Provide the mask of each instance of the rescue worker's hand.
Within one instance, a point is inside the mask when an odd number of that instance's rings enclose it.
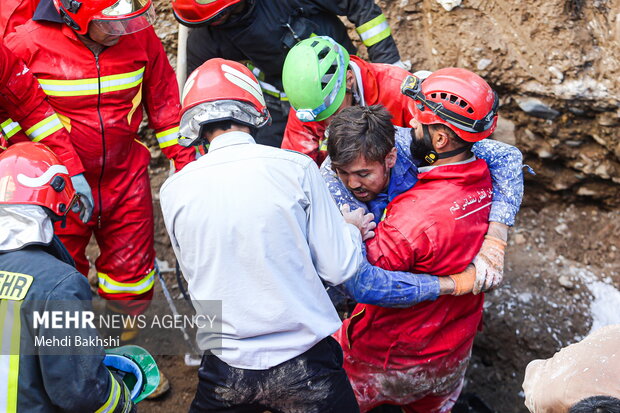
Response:
[[[475,282],[476,278],[476,269],[473,264],[469,264],[463,272],[451,275],[449,277],[454,283],[454,289],[450,293],[451,295],[458,296],[466,294],[471,293],[474,287]]]
[[[373,220],[375,216],[371,213],[365,213],[363,209],[359,208],[353,211],[350,210],[350,206],[348,204],[344,204],[340,209],[343,216],[346,222],[355,226],[360,230],[362,237],[363,241],[367,240],[374,237],[374,231],[372,231],[376,228],[376,224]]]
[[[92,194],[91,189],[85,178],[83,174],[79,174],[72,177],[71,178],[72,183],[76,192],[79,196],[79,205],[74,206],[74,213],[79,211],[80,215],[80,219],[83,223],[87,223],[90,219],[92,215],[94,202]]]
[[[473,294],[477,294],[488,291],[493,288],[498,286],[501,282],[503,278],[504,256],[504,251],[507,244],[504,240],[495,237],[491,235],[486,235],[479,252],[474,259],[473,263],[476,268],[476,277],[473,290]]]

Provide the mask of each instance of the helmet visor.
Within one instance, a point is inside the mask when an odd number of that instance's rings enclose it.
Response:
[[[202,138],[201,133],[202,126],[210,123],[227,120],[232,120],[253,127],[259,128],[267,124],[270,119],[268,113],[262,113],[255,109],[251,104],[239,101],[227,100],[221,100],[217,101],[202,103],[186,111],[182,116],[180,124],[180,133],[179,144],[183,146],[192,146],[198,139]]]
[[[150,6],[140,14],[135,16],[125,18],[113,19],[95,19],[90,23],[100,31],[109,35],[123,35],[135,33],[152,25],[156,20],[156,14],[152,6]],[[125,0],[120,0],[124,2]]]

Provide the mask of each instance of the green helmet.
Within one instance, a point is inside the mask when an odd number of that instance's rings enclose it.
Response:
[[[138,403],[152,393],[159,386],[160,376],[158,367],[154,359],[146,349],[136,345],[127,345],[119,347],[105,350],[106,354],[103,363],[123,381],[131,393],[131,397],[134,403]]]
[[[305,122],[314,121],[321,121],[333,115],[343,102],[346,91],[346,74],[350,58],[346,49],[327,36],[316,36],[301,41],[290,50],[284,63],[282,80],[284,89],[291,105],[295,109],[298,119]]]

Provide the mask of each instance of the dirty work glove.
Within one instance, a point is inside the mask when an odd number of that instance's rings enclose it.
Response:
[[[472,294],[478,294],[481,292],[485,292],[499,285],[503,278],[504,256],[504,251],[507,244],[505,241],[490,235],[486,235],[480,250],[472,262],[476,268],[476,278]]]
[[[343,204],[340,209],[343,216],[346,222],[355,226],[360,230],[362,236],[362,240],[364,241],[374,237],[375,234],[373,230],[376,228],[376,224],[374,221],[374,215],[371,213],[365,213],[362,208],[358,208],[353,211],[350,210],[350,206],[347,204]]]
[[[398,61],[390,64],[393,66],[399,67],[407,71],[410,71],[412,66],[411,62],[410,60],[406,60],[404,61],[400,60]]]
[[[79,204],[74,207],[73,211],[81,213],[79,214],[80,219],[83,223],[87,223],[90,219],[92,215],[94,202],[92,194],[91,189],[85,178],[83,174],[79,174],[72,177],[71,178],[72,183],[76,192],[79,196]]]
[[[469,264],[463,272],[451,275],[449,277],[454,283],[454,290],[451,295],[458,296],[466,294],[471,293],[474,287],[475,282],[476,278],[476,269],[473,264]]]

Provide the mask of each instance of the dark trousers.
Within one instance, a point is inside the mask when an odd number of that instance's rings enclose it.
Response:
[[[343,360],[342,350],[336,340],[328,336],[306,352],[290,360],[266,370],[250,370],[231,367],[215,356],[205,354],[198,372],[199,382],[196,394],[189,413],[210,412],[243,413],[262,413],[266,411],[273,413],[358,413],[359,409],[351,385],[342,366]]]

